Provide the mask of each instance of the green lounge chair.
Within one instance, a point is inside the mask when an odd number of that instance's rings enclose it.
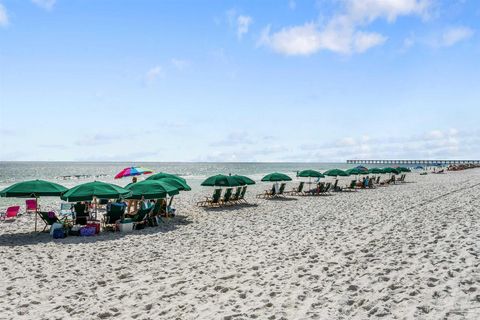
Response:
[[[273,185],[272,188],[269,190],[265,190],[265,192],[261,194],[257,194],[256,198],[262,198],[266,199],[267,198],[274,197],[276,193],[275,188]]]
[[[206,206],[220,206],[221,194],[222,189],[215,189],[213,194],[211,198],[208,197],[207,196],[205,201],[201,201],[197,203],[197,206],[205,207]]]
[[[304,194],[303,190],[305,182],[301,181],[303,182],[300,182],[298,187],[296,188],[294,188],[290,191],[285,192],[286,195],[302,195]]]
[[[238,202],[248,203],[247,202],[245,199],[245,195],[247,190],[247,186],[244,186],[242,189],[242,191],[239,197]]]
[[[233,188],[227,188],[225,191],[224,195],[220,202],[220,205],[225,205],[232,204],[231,200]]]
[[[320,192],[324,194],[325,193],[329,192],[331,187],[331,183],[330,182],[326,184],[324,189],[323,192]]]
[[[280,186],[278,193],[274,196],[278,197],[285,197],[284,190],[285,192],[286,183],[282,183]]]
[[[125,207],[123,206],[111,204],[109,209],[105,214],[103,218],[103,225],[104,229],[106,229],[113,226],[113,230],[116,230],[115,226],[116,226],[117,221],[121,220],[123,217],[125,209]]]
[[[153,210],[153,206],[152,208],[144,209],[139,209],[136,214],[132,217],[132,221],[134,224],[134,228],[137,229],[138,227],[138,225],[144,225],[147,217],[149,213]]]
[[[241,193],[243,189],[243,187],[237,187],[236,190],[235,195],[234,193],[231,197],[230,202],[234,203],[238,203]]]

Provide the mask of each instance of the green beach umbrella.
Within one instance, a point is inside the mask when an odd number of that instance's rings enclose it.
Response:
[[[132,192],[129,190],[116,185],[98,181],[95,181],[82,184],[74,187],[65,192],[60,199],[71,202],[80,201],[90,201],[94,198],[111,199],[120,198],[124,198],[130,196]]]
[[[261,181],[266,182],[274,182],[287,181],[291,181],[292,179],[288,176],[284,174],[276,172],[264,176],[261,180]]]
[[[64,192],[68,190],[67,188],[61,185],[54,183],[42,180],[31,180],[17,183],[10,186],[1,191],[0,192],[0,197],[33,197],[37,198],[43,196],[60,196]]]
[[[389,167],[385,167],[387,168],[383,168],[386,174],[387,173],[400,174],[401,172],[395,168]]]
[[[381,174],[386,173],[384,169],[378,168],[373,168],[369,169],[369,172],[373,174]]]
[[[158,181],[165,182],[177,188],[178,190],[183,191],[191,191],[191,187],[185,182],[181,180],[172,178],[161,178],[163,179],[155,180],[150,180],[153,181]]]
[[[355,167],[357,168],[352,168],[344,171],[350,175],[358,175],[369,174],[369,170],[359,169],[361,168]]]
[[[396,169],[401,172],[410,172],[412,171],[408,168],[404,167],[397,167]]]
[[[146,199],[153,199],[166,198],[168,194],[168,196],[173,196],[179,194],[179,189],[163,180],[145,180],[140,182],[131,184],[125,188],[131,191],[131,195],[126,198],[130,199],[134,199],[138,200],[143,198]]]
[[[350,175],[346,172],[342,170],[338,169],[332,169],[323,173],[324,175],[329,176],[348,176]]]
[[[298,177],[319,178],[324,178],[325,176],[325,175],[317,171],[313,170],[302,170],[304,171],[300,171],[297,175]]]
[[[242,181],[247,185],[252,185],[256,184],[254,180],[253,180],[248,177],[240,175],[236,175],[232,176]]]
[[[42,180],[31,180],[17,183],[10,186],[1,191],[0,192],[0,197],[33,197],[37,199],[40,197],[49,196],[60,196],[64,192],[68,190],[67,188],[61,185],[54,183]],[[37,213],[35,213],[35,231],[37,231]],[[38,201],[36,201],[37,205],[38,207]]]
[[[201,183],[202,186],[209,186],[228,187],[234,187],[247,184],[244,181],[233,176],[228,176],[220,174],[219,175],[211,176]]]
[[[185,179],[173,174],[166,173],[162,172],[159,172],[148,177],[146,180],[158,180],[166,178],[170,178],[179,180],[185,183],[186,183],[186,181]]]
[[[160,178],[162,179],[155,180],[151,180],[147,179],[143,181],[162,181],[167,183],[175,187],[180,191],[191,191],[191,188],[187,183],[177,179],[171,178]],[[133,182],[128,184],[123,188],[129,189],[130,186],[134,184]]]

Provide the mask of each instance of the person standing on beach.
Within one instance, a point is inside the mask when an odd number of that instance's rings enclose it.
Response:
[[[136,200],[128,200],[127,214],[129,214],[131,212],[132,204],[134,207],[134,212],[136,212],[138,208],[138,201]],[[137,177],[134,176],[132,179],[132,184],[137,182]]]

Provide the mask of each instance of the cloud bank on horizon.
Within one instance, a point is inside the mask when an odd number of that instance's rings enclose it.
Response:
[[[352,158],[480,159],[480,36],[480,3],[473,0],[354,0],[268,1],[239,4],[233,0],[219,3],[181,1],[162,3],[127,1],[116,7],[110,2],[84,2],[53,0],[12,1],[0,0],[0,160],[163,161],[342,161]]]

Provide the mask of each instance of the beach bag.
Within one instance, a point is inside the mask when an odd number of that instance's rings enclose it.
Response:
[[[96,232],[96,228],[94,227],[82,227],[80,230],[80,236],[94,236]]]
[[[53,234],[56,229],[63,229],[63,224],[61,223],[53,223],[50,229],[50,235],[54,235]]]
[[[90,227],[95,228],[95,234],[98,234],[100,231],[100,224],[96,222],[89,222],[91,223],[87,223],[86,227]]]
[[[53,230],[53,238],[56,239],[61,239],[65,238],[66,235],[64,229],[62,228],[58,228]]]

